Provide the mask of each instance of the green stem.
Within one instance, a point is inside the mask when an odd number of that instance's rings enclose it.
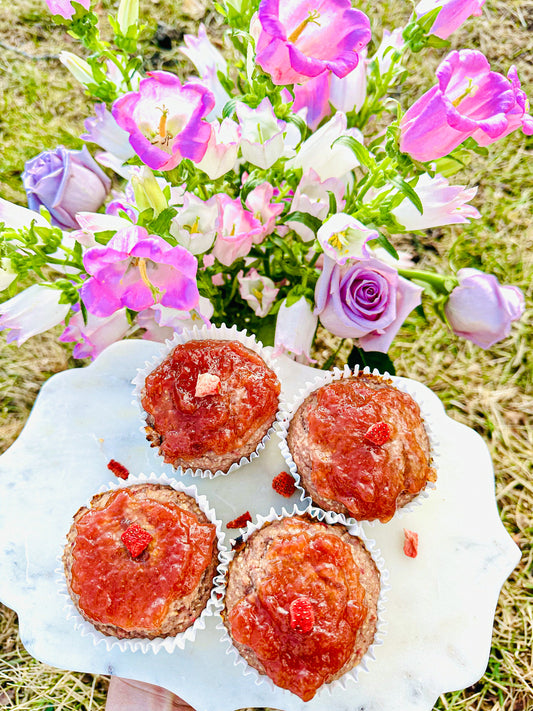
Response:
[[[401,276],[410,280],[421,281],[429,284],[437,291],[446,294],[451,290],[448,288],[451,283],[457,284],[459,282],[453,277],[448,276],[422,270],[410,269],[398,269],[398,274]]]

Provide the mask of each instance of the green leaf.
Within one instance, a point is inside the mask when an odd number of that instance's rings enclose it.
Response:
[[[170,224],[173,218],[177,214],[177,210],[173,207],[167,207],[161,212],[155,220],[149,223],[149,232],[159,235],[163,235],[169,231]]]
[[[399,260],[399,256],[398,253],[386,236],[380,233],[378,238],[375,241],[382,247],[387,251],[387,253],[391,255],[394,259]]]
[[[365,166],[370,170],[375,170],[377,166],[374,158],[364,145],[351,136],[341,136],[333,142],[332,146],[339,144],[347,146],[354,153],[360,164]]]
[[[396,186],[400,191],[403,194],[410,200],[419,212],[421,214],[423,214],[423,207],[419,197],[411,185],[401,177],[397,175],[390,175],[389,178],[390,182]]]
[[[236,109],[237,99],[231,99],[225,104],[223,108],[222,113],[223,118],[231,118],[235,112]]]
[[[357,364],[362,368],[369,367],[372,371],[375,367],[382,374],[387,372],[391,375],[395,375],[396,371],[392,361],[386,353],[375,351],[365,351],[362,349],[354,346],[347,360],[349,367],[353,369]]]
[[[296,211],[290,213],[284,217],[283,222],[295,221],[300,222],[308,227],[315,235],[322,224],[322,221],[318,218],[310,214],[305,212]]]

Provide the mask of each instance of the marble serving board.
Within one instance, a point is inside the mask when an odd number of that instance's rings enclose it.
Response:
[[[140,340],[115,343],[87,368],[62,372],[45,383],[24,430],[10,449],[0,457],[0,600],[18,613],[23,644],[33,657],[59,668],[132,678],[157,684],[177,693],[199,711],[231,711],[245,707],[271,707],[285,711],[320,710],[326,706],[341,711],[429,711],[441,693],[469,686],[483,675],[488,661],[495,607],[502,584],[520,559],[519,550],[501,524],[495,501],[493,468],[485,443],[474,431],[448,418],[438,398],[422,384],[409,381],[418,398],[430,406],[440,445],[435,458],[438,484],[421,505],[385,524],[364,524],[365,534],[376,541],[390,575],[384,641],[359,679],[333,691],[324,688],[307,704],[289,692],[256,682],[254,674],[245,676],[220,641],[216,615],[183,650],[153,652],[108,650],[105,644],[96,644],[92,635],[82,636],[66,616],[63,598],[58,594],[57,573],[58,561],[73,514],[102,486],[114,480],[106,465],[112,457],[126,466],[132,474],[173,473],[145,442],[131,383],[138,369],[160,351],[160,344]],[[300,502],[296,493],[290,501],[272,491],[271,478],[286,467],[275,434],[257,459],[229,475],[215,478],[183,477],[185,483],[197,485],[224,524],[248,509],[254,516]],[[284,391],[289,398],[317,372],[283,357],[279,360]],[[419,553],[415,559],[403,554],[404,527],[419,533]],[[227,531],[227,544],[238,531]]]

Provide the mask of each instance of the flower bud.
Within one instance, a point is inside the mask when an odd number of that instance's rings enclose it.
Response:
[[[137,24],[139,17],[139,0],[121,0],[118,10],[117,19],[122,35],[127,35],[129,27]]]
[[[59,53],[59,58],[61,62],[81,84],[85,86],[95,82],[91,67],[85,60],[75,54],[65,50],[64,50]]]
[[[162,211],[168,207],[168,202],[164,194],[153,173],[148,168],[144,168],[140,177],[136,175],[132,176],[131,182],[134,192],[136,204],[140,212],[151,207],[154,211],[154,217],[157,217]]]

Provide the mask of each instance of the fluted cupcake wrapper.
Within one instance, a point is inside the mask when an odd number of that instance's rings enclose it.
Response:
[[[380,590],[377,606],[377,621],[374,639],[357,665],[336,680],[322,686],[317,692],[317,697],[324,693],[326,702],[333,691],[339,688],[345,690],[348,685],[356,682],[360,671],[368,672],[368,665],[374,661],[376,648],[383,644],[387,629],[386,612],[387,593],[390,589],[389,574],[382,555],[374,540],[367,537],[359,523],[354,521],[348,524],[342,515],[330,511],[326,511],[311,505],[294,504],[293,507],[284,508],[278,513],[272,507],[267,515],[257,515],[254,521],[248,523],[246,529],[238,540],[245,543],[253,533],[259,530],[266,524],[289,517],[309,515],[317,520],[331,525],[338,524],[345,526],[349,534],[360,539],[370,554],[380,574]],[[225,652],[233,658],[234,664],[242,669],[243,676],[248,677],[258,686],[265,684],[273,690],[280,690],[268,676],[260,673],[246,662],[234,644],[222,619],[216,627],[220,632],[220,642],[226,647]],[[236,553],[236,549],[222,553],[223,567],[227,571]],[[283,692],[293,695],[286,688]],[[224,599],[222,599],[222,609],[224,609]],[[226,582],[223,587],[225,596]]]
[[[171,340],[167,340],[159,353],[150,360],[145,363],[144,368],[138,370],[137,374],[132,382],[135,387],[134,392],[134,403],[138,409],[143,422],[140,428],[145,435],[146,413],[141,402],[142,392],[146,378],[169,354],[177,346],[193,340],[204,340],[237,341],[261,357],[267,366],[276,374],[281,385],[281,390],[278,402],[278,410],[271,426],[253,452],[247,456],[242,457],[231,465],[227,471],[218,470],[212,471],[208,469],[175,467],[175,473],[179,475],[185,474],[205,478],[211,478],[227,475],[258,457],[264,448],[274,432],[281,408],[285,407],[283,388],[279,367],[268,351],[253,335],[239,329],[235,326],[230,327],[223,325],[218,327],[205,325],[180,332],[175,334]],[[165,466],[163,456],[160,455],[161,465]],[[146,447],[150,446],[147,440]]]
[[[298,470],[287,443],[288,430],[293,416],[302,403],[310,394],[324,385],[360,374],[377,376],[391,380],[393,385],[399,390],[410,395],[420,407],[421,416],[429,439],[431,464],[438,476],[439,469],[440,451],[436,435],[435,418],[436,399],[432,392],[427,395],[416,387],[416,383],[406,378],[391,375],[387,372],[381,373],[377,370],[366,367],[362,370],[357,365],[353,370],[346,364],[343,369],[337,368],[321,373],[302,387],[292,401],[282,406],[278,420],[279,424],[277,430],[280,450],[301,494],[302,505],[313,502],[303,487]],[[425,486],[414,499],[396,511],[395,516],[401,517],[421,505],[430,496],[430,492],[436,487],[435,483],[428,481]],[[353,523],[356,519],[339,513],[340,521],[347,525]],[[380,522],[376,520],[370,521],[364,520],[366,525],[375,525]],[[443,408],[439,403],[437,407]]]
[[[186,486],[181,482],[162,474],[152,473],[148,475],[142,473],[135,477],[131,475],[128,480],[120,483],[112,482],[99,488],[95,495],[140,484],[158,484],[168,486],[193,498],[211,523],[215,525],[218,556],[217,574],[207,604],[192,625],[178,635],[161,638],[147,639],[142,638],[120,639],[102,634],[89,622],[83,618],[72,601],[68,589],[62,559],[62,550],[58,557],[58,566],[55,571],[59,594],[65,598],[64,610],[67,619],[71,620],[76,631],[83,637],[90,637],[95,645],[102,645],[109,651],[117,648],[123,651],[138,651],[156,654],[162,650],[170,653],[176,648],[183,649],[187,643],[193,643],[199,630],[205,629],[206,619],[222,609],[222,597],[224,588],[225,562],[224,555],[228,552],[225,543],[225,534],[222,530],[222,524],[205,496],[198,493],[194,485]],[[90,501],[79,504],[91,508]]]

